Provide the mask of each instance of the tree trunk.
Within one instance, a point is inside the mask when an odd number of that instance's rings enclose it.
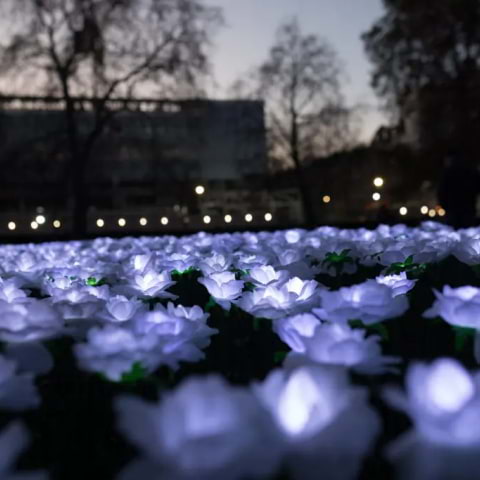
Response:
[[[295,112],[292,112],[291,135],[290,143],[292,159],[294,162],[297,180],[297,185],[300,193],[304,215],[304,223],[307,228],[313,228],[316,224],[316,220],[311,200],[309,186],[306,180],[300,158],[299,147],[298,125]]]
[[[87,196],[85,186],[85,160],[82,156],[79,146],[79,137],[74,100],[71,98],[65,98],[66,110],[66,114],[67,132],[69,143],[70,170],[68,179],[70,200],[71,204],[72,233],[72,237],[76,239],[81,239],[85,237],[87,229]]]

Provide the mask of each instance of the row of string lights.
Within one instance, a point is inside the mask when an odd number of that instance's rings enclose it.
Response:
[[[45,225],[47,221],[45,215],[37,215],[30,223],[30,228],[33,230],[37,230],[40,226]],[[124,217],[120,217],[115,221],[111,222],[111,226],[114,225],[123,228],[127,226],[127,221]],[[97,218],[95,222],[96,227],[100,229],[106,227],[107,221],[103,218]],[[254,216],[250,212],[244,215],[243,219],[246,223],[250,223],[254,221]],[[202,218],[202,222],[207,225],[211,223],[215,219],[209,215],[204,215]],[[145,217],[138,218],[138,225],[144,227],[149,224],[149,220]],[[12,220],[7,223],[8,230],[15,231],[18,226],[16,222]],[[224,223],[229,224],[233,222],[234,218],[231,214],[226,214],[223,218]],[[268,212],[263,215],[263,220],[268,223],[272,221],[273,217],[272,213]],[[53,228],[58,229],[62,228],[62,222],[56,218],[52,223]],[[165,216],[160,218],[159,223],[164,226],[167,226],[170,222],[169,218]]]

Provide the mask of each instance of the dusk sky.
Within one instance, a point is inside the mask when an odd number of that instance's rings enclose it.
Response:
[[[279,25],[293,16],[297,17],[304,32],[318,34],[329,40],[343,62],[349,79],[344,91],[349,102],[367,104],[371,107],[365,115],[362,137],[367,140],[384,120],[383,116],[378,110],[378,102],[369,84],[370,65],[365,54],[360,37],[382,13],[382,0],[205,0],[208,4],[222,6],[227,24],[216,36],[213,57],[216,78],[223,93],[240,75],[265,59],[274,40],[276,31]]]

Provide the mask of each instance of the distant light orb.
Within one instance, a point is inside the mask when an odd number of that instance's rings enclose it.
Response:
[[[381,198],[381,194],[377,192],[376,192],[372,194],[372,199],[375,201],[379,201]]]
[[[232,221],[232,216],[228,214],[226,215],[225,215],[224,219],[225,223],[231,223]]]
[[[324,195],[322,199],[323,202],[327,204],[328,203],[330,203],[331,199],[332,198],[328,195]]]
[[[425,215],[428,214],[429,210],[428,206],[424,206],[426,205],[422,206],[420,210],[421,214]]]
[[[408,211],[407,207],[402,206],[399,210],[400,215],[404,216],[407,215]]]
[[[160,220],[161,224],[163,225],[167,225],[169,223],[169,219],[166,217],[162,217]]]
[[[446,213],[445,209],[441,208],[439,209],[438,210],[438,215],[442,217],[446,215]]]
[[[245,218],[245,221],[249,223],[252,222],[253,218],[253,215],[249,213],[247,213],[244,218]]]
[[[32,227],[30,228],[34,230],[38,229],[38,225],[39,226],[37,222],[36,221],[32,221],[30,225]]]
[[[45,224],[46,220],[46,219],[44,215],[37,215],[35,219],[35,220],[38,225],[42,225]]]
[[[96,223],[97,227],[102,228],[105,224],[104,220],[100,218],[96,220]]]
[[[61,222],[58,220],[54,220],[53,223],[53,227],[57,229],[60,228],[61,228]]]
[[[264,218],[266,222],[268,222],[272,221],[273,217],[271,213],[267,212],[266,214],[265,212]]]
[[[13,231],[14,230],[16,229],[16,223],[12,221],[10,221],[7,226],[9,230]]]
[[[203,218],[203,222],[206,224],[210,224],[211,222],[211,217],[209,215],[205,215]]]
[[[384,184],[384,179],[381,177],[375,177],[373,181],[373,185],[376,187],[382,187]]]
[[[199,185],[195,187],[195,193],[198,195],[203,195],[205,192],[205,187],[201,185]]]
[[[126,220],[123,218],[119,218],[118,220],[118,224],[120,227],[124,227],[126,224]]]
[[[144,217],[143,217],[139,219],[139,224],[142,226],[146,226],[148,222],[148,220]]]
[[[428,212],[429,217],[433,218],[434,217],[436,216],[436,212],[435,209],[430,209]]]
[[[36,213],[41,214],[45,212],[45,211],[44,207],[40,206],[39,205],[36,209]]]

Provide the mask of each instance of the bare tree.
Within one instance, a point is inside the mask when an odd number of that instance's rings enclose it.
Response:
[[[203,78],[210,71],[207,53],[213,31],[223,21],[220,9],[205,6],[198,0],[2,0],[0,25],[4,38],[0,44],[0,74],[4,80],[22,79],[16,86],[16,93],[40,93],[59,96],[64,104],[66,133],[68,137],[70,162],[70,191],[75,235],[83,236],[86,230],[86,216],[87,202],[84,185],[85,174],[93,147],[114,115],[113,99],[123,97],[129,98],[151,94],[167,97],[178,91],[198,92]],[[80,96],[92,100],[91,120],[86,124]]]
[[[275,42],[266,61],[250,73],[248,77],[238,80],[232,88],[232,92],[238,96],[252,96],[265,99],[266,104],[270,159],[274,167],[287,168],[293,167],[297,173],[307,223],[312,225],[314,221],[312,208],[302,169],[305,162],[311,159],[329,155],[337,151],[349,148],[356,143],[356,134],[352,128],[352,109],[346,107],[341,91],[341,84],[343,77],[343,69],[335,51],[327,41],[315,35],[305,35],[301,30],[297,20],[293,19],[282,25],[278,30]]]

